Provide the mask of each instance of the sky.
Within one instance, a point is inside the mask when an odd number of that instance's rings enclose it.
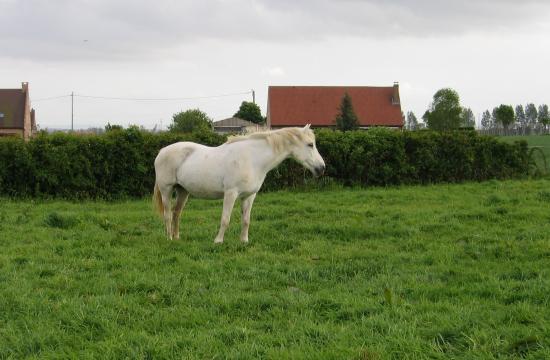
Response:
[[[429,106],[434,92],[448,86],[458,91],[463,106],[472,108],[478,122],[482,111],[503,104],[550,103],[550,1],[546,0],[447,0],[347,0],[339,1],[317,0],[154,0],[0,0],[0,88],[19,88],[23,81],[29,82],[31,99],[40,128],[71,128],[71,99],[68,95],[74,92],[74,128],[82,129],[113,124],[166,128],[175,112],[195,108],[203,109],[214,121],[233,116],[242,101],[252,101],[251,89],[255,90],[256,100],[265,116],[268,85],[390,86],[399,81],[403,112],[412,111],[420,118]],[[134,100],[130,99],[168,99],[164,100]]]

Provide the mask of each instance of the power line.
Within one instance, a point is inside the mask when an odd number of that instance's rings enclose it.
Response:
[[[234,96],[241,95],[246,95],[251,94],[253,102],[255,103],[255,92],[253,89],[248,91],[204,96],[186,97],[164,98],[145,98],[123,97],[97,96],[88,95],[71,93],[66,95],[62,95],[43,98],[36,99],[32,99],[33,102],[47,101],[52,100],[71,97],[71,132],[74,128],[74,98],[76,97],[93,99],[106,100],[136,101],[178,101],[189,100],[210,99]]]
[[[32,99],[33,102],[45,101],[59,99],[61,98],[74,97],[107,100],[135,101],[171,101],[194,100],[227,97],[241,95],[254,94],[254,90],[249,90],[251,91],[230,93],[214,95],[187,97],[161,98],[147,98],[125,97],[98,96],[73,93],[69,94],[36,99]]]
[[[164,98],[144,98],[122,97],[96,96],[79,94],[74,94],[75,98],[76,97],[95,99],[112,100],[133,101],[172,101],[191,100],[206,99],[226,97],[250,94],[252,91],[247,91],[245,92],[231,93],[215,95],[188,97]]]
[[[63,95],[50,97],[44,98],[34,99],[30,99],[33,101],[31,102],[43,101],[52,100],[62,98],[69,97],[72,95],[68,94],[67,95]]]

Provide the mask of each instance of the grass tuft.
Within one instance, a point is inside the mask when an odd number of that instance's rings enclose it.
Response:
[[[526,356],[528,352],[532,351],[536,351],[536,350],[541,348],[541,344],[536,336],[530,336],[513,342],[508,348],[509,353],[518,355],[524,357]]]
[[[538,196],[538,200],[542,202],[550,202],[550,191],[548,190],[542,190],[544,191],[539,191],[537,195]]]
[[[78,219],[74,216],[68,215],[63,215],[57,212],[51,212],[46,215],[44,222],[46,226],[54,228],[67,229],[71,228],[75,226],[79,223]]]

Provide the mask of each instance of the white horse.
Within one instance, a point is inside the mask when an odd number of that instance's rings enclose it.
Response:
[[[156,177],[153,199],[158,211],[164,218],[166,233],[170,239],[179,239],[179,217],[189,195],[199,198],[214,199],[224,198],[220,229],[214,241],[222,244],[235,201],[240,197],[242,212],[242,228],[240,238],[241,242],[248,242],[248,231],[252,204],[268,172],[290,157],[295,159],[318,177],[325,171],[325,164],[316,147],[314,132],[307,125],[303,128],[285,128],[278,130],[255,133],[245,136],[230,137],[227,142],[217,147],[210,147],[190,142],[179,142],[162,148],[154,161]],[[171,210],[171,198],[174,190],[178,193],[175,206]]]

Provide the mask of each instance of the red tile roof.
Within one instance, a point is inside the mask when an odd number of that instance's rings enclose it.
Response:
[[[313,126],[334,126],[339,107],[343,97],[346,92],[350,95],[354,110],[358,118],[360,126],[403,126],[398,85],[387,87],[317,86],[270,86],[268,92],[268,125],[276,127],[287,126],[302,126],[309,123]]]

